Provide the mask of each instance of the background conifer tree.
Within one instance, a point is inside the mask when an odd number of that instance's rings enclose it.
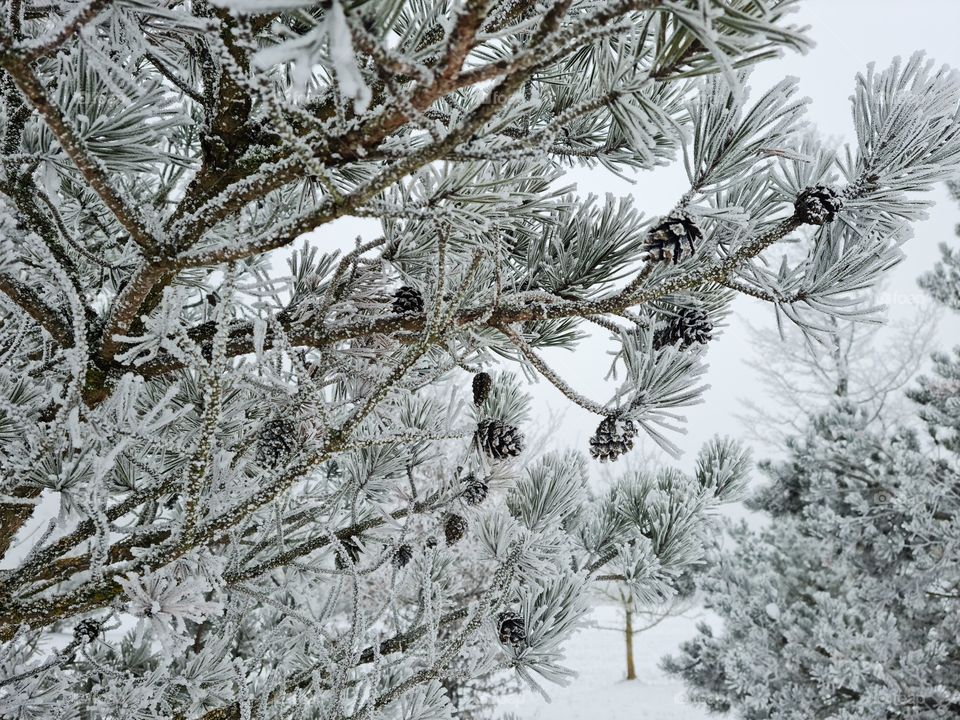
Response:
[[[788,457],[781,463],[765,465],[770,481],[748,504],[770,515],[770,525],[759,531],[735,527],[732,547],[718,552],[700,583],[707,606],[719,614],[724,627],[718,633],[705,623],[677,656],[665,659],[665,668],[685,679],[693,699],[716,711],[733,711],[747,719],[831,717],[931,720],[960,714],[960,651],[956,640],[960,587],[960,442],[959,386],[960,356],[954,354],[935,353],[933,371],[908,391],[916,416],[879,416],[874,407],[840,396],[827,411],[817,411],[806,432],[788,440]],[[956,311],[958,255],[944,245],[942,261],[920,283],[940,302]]]

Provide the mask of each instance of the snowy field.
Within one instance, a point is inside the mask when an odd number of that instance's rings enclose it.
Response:
[[[682,641],[694,635],[697,616],[702,610],[694,609],[685,617],[669,618],[653,628],[635,636],[634,648],[637,680],[625,681],[624,637],[618,632],[588,627],[582,629],[572,637],[567,646],[567,666],[579,674],[568,687],[547,686],[553,700],[548,703],[538,694],[531,692],[505,699],[501,706],[503,713],[512,713],[520,720],[704,720],[718,717],[709,715],[705,709],[686,702],[682,683],[664,674],[658,666],[661,657],[674,651]],[[619,610],[613,606],[601,606],[592,613],[591,622],[596,625],[616,627],[620,622]]]

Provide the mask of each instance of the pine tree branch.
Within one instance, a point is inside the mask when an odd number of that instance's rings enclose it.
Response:
[[[805,297],[804,292],[797,292],[790,296],[785,297],[776,295],[764,289],[738,279],[733,278],[729,278],[721,282],[721,284],[731,289],[746,295],[771,303],[781,305],[786,304],[790,304],[802,301]]]
[[[4,51],[0,43],[0,66],[10,77],[33,108],[43,119],[63,150],[77,168],[86,182],[96,193],[133,240],[145,251],[151,252],[157,243],[146,222],[129,206],[112,186],[106,176],[104,168],[88,154],[81,140],[70,126],[60,109],[48,98],[45,90],[25,59],[8,50]]]
[[[358,720],[388,705],[409,689],[437,678],[457,655],[473,634],[477,632],[495,602],[496,597],[508,584],[521,552],[519,544],[497,570],[490,585],[483,593],[472,609],[472,616],[465,625],[458,636],[449,642],[442,655],[431,667],[420,670],[381,694],[375,699],[371,698],[354,713],[343,720]]]
[[[442,141],[433,143],[382,169],[352,192],[339,198],[329,198],[318,207],[283,223],[280,227],[259,236],[247,243],[233,243],[227,246],[189,250],[177,257],[179,268],[201,267],[217,263],[243,259],[279,248],[289,244],[302,234],[357,210],[384,190],[423,166],[436,160],[449,150],[466,140],[487,122],[525,80],[526,73],[517,73],[504,79],[488,93],[488,100],[480,105],[459,128],[450,132]],[[243,205],[256,198],[250,197],[244,200]]]
[[[13,80],[8,74],[0,72],[0,86],[4,103],[4,110],[6,114],[4,131],[0,148],[0,159],[14,158],[21,151],[23,133],[30,114],[29,107],[23,102],[22,97]]]
[[[250,124],[250,115],[254,102],[252,89],[248,85],[249,67],[250,61],[248,51],[239,41],[240,29],[231,13],[224,8],[212,7],[204,0],[197,3],[197,14],[209,21],[216,32],[216,41],[212,43],[201,43],[198,51],[203,85],[201,106],[205,117],[205,131],[201,137],[202,163],[184,191],[183,197],[164,225],[170,249],[174,250],[183,246],[177,231],[177,223],[231,183],[239,172],[241,177],[252,168],[239,161],[255,139]],[[213,54],[214,49],[223,50],[218,57]],[[207,227],[195,226],[199,233]]]
[[[290,563],[330,544],[331,540],[329,535],[319,535],[303,542],[255,566],[225,574],[225,580],[230,583],[246,582]],[[407,508],[402,508],[388,514],[394,520],[400,520],[412,514],[416,515],[434,511],[447,501],[437,492]],[[342,540],[356,536],[371,529],[384,525],[386,521],[382,516],[360,522],[335,532],[335,536]]]
[[[111,4],[113,0],[89,0],[86,4],[78,6],[67,16],[63,20],[61,25],[53,32],[38,38],[18,43],[13,50],[27,63],[33,62],[43,56],[54,53],[59,47],[79,34],[84,27],[96,20],[100,13]]]
[[[29,215],[37,232],[54,258],[70,281],[78,297],[83,300],[85,291],[79,268],[74,260],[67,251],[65,244],[74,249],[81,247],[71,236],[59,211],[46,192],[41,190],[29,177],[24,177],[23,187],[29,194],[24,197],[24,204],[17,204],[23,213]],[[53,226],[44,218],[39,206],[31,199],[35,197],[39,199],[53,220]],[[89,310],[88,320],[96,316]]]
[[[319,318],[324,318],[332,304],[339,298],[340,282],[346,272],[356,261],[361,255],[384,244],[387,240],[382,237],[367,242],[359,244],[351,251],[343,256],[331,278],[317,314]]]
[[[464,628],[459,639],[449,645],[445,654],[447,663],[476,629],[484,618],[484,606],[489,607],[507,584],[512,570],[519,558],[520,547],[517,547],[500,566],[494,576],[494,580],[481,597],[480,605],[473,607],[465,606],[446,613],[437,620],[437,626],[442,627],[467,617],[474,611],[473,621]],[[434,628],[430,623],[420,623],[383,641],[377,647],[369,646],[359,653],[353,667],[373,663],[379,657],[407,650]],[[284,696],[306,687],[313,683],[317,674],[324,678],[329,677],[329,672],[321,665],[316,665],[298,673],[281,688],[270,693],[267,698],[256,703],[258,711],[264,704],[278,700]],[[209,711],[197,720],[239,720],[241,715],[239,702]],[[418,675],[414,685],[429,679],[427,675]],[[342,662],[345,658],[335,658],[334,662]]]
[[[11,543],[16,534],[32,516],[42,488],[29,486],[20,486],[8,491],[9,497],[16,498],[17,502],[0,502],[0,557],[4,556],[9,549]]]
[[[188,540],[176,539],[166,530],[147,536],[152,552],[137,558],[134,569],[163,566],[184,555],[196,547],[205,546],[239,525],[243,520],[287,490],[321,464],[348,446],[350,435],[379,404],[412,366],[427,352],[436,338],[426,334],[419,344],[408,350],[385,379],[343,423],[339,428],[328,436],[323,446],[305,458],[282,470],[278,475],[234,506],[195,528]],[[74,614],[91,611],[107,604],[124,591],[122,587],[115,579],[103,579],[97,582],[91,581],[60,596],[29,602],[13,603],[9,608],[0,608],[0,640],[8,640],[22,622],[45,625],[66,614]],[[174,544],[162,544],[166,537],[175,540]],[[22,576],[23,567],[13,577]],[[144,537],[139,537],[139,542],[144,543]]]
[[[150,312],[161,296],[161,291],[180,270],[250,257],[288,244],[300,234],[355,211],[381,191],[422,166],[441,157],[477,132],[538,67],[573,47],[572,43],[584,34],[627,13],[659,6],[658,0],[622,0],[569,27],[561,27],[564,3],[555,5],[542,24],[539,37],[544,41],[535,50],[528,49],[504,71],[504,76],[474,113],[446,138],[385,167],[370,180],[345,197],[326,200],[320,207],[288,222],[251,243],[182,253],[174,263],[164,257],[145,260],[111,307],[96,354],[99,369],[84,391],[86,402],[94,406],[108,395],[109,370],[120,347],[114,337],[128,334],[140,316]],[[250,106],[250,98],[227,71],[216,101],[208,90],[206,106],[221,109],[210,123],[217,142],[205,144],[204,163],[166,227],[174,233],[173,245],[189,244],[213,225],[262,195],[300,176],[303,165],[298,161],[281,161],[280,172],[263,178],[248,168],[245,176],[257,178],[248,189],[233,198],[216,195],[234,168],[224,173],[222,168],[235,163],[250,142],[243,133]],[[15,56],[3,56],[14,79],[45,119],[75,163],[138,244],[149,250],[154,242],[141,222],[131,215],[89,159],[55,107],[47,101],[37,78]],[[411,105],[420,112],[444,95],[474,80],[462,78],[460,70],[482,19],[482,2],[466,9],[454,31],[436,82],[418,92]],[[347,147],[371,147],[408,120],[402,113],[379,129],[364,126],[364,136],[345,135],[341,144]],[[228,16],[219,11],[215,14],[223,29],[221,37],[227,52],[242,68],[248,59],[232,40]],[[192,211],[208,198],[213,198],[214,215],[207,217]],[[229,148],[229,157],[220,157],[218,148]],[[178,228],[188,228],[187,235],[178,238]],[[554,54],[540,52],[556,47]]]
[[[727,279],[721,283],[726,287],[740,293],[768,302],[777,303],[781,301],[771,293],[763,289],[747,283],[734,279]]]
[[[130,334],[130,330],[140,318],[142,306],[153,296],[158,302],[162,287],[174,277],[175,273],[169,262],[144,260],[135,270],[111,305],[99,339],[99,347],[94,349],[99,364],[103,367],[110,367],[116,355],[122,351],[123,346],[118,337]],[[105,383],[90,386],[88,401],[98,401],[104,399]]]
[[[403,632],[397,634],[381,642],[377,647],[370,646],[362,650],[354,667],[373,663],[377,658],[406,650],[433,629],[429,624],[419,624]],[[266,700],[257,701],[259,706],[278,700],[284,696],[308,687],[313,683],[317,674],[324,678],[329,677],[329,672],[323,666],[318,664],[296,674],[281,688],[270,693]],[[201,716],[196,720],[238,720],[242,717],[239,703],[233,703],[229,705],[211,710]],[[446,613],[438,619],[437,626],[443,627],[467,617],[469,612],[469,607],[462,607]]]
[[[165,62],[154,53],[145,50],[144,57],[161,75],[193,101],[202,107],[204,102],[203,96],[195,89],[189,86],[186,82],[176,75],[174,71],[167,66]]]
[[[252,202],[292,181],[298,180],[307,171],[310,160],[317,159],[327,164],[334,158],[339,159],[334,164],[362,159],[391,133],[403,127],[410,119],[402,109],[393,112],[333,139],[325,129],[319,140],[321,151],[310,158],[302,158],[284,151],[245,169],[234,188],[225,187],[221,181],[211,188],[201,172],[187,195],[167,224],[167,228],[177,237],[178,246],[188,248],[205,232]],[[451,35],[449,51],[436,63],[437,75],[430,83],[419,86],[407,104],[417,112],[424,111],[442,97],[465,86],[465,82],[457,77],[472,43],[477,24],[483,19],[477,13],[480,5],[471,5],[461,16]],[[319,210],[314,220],[304,220],[316,227],[343,214],[328,215],[339,200],[333,198],[328,207]],[[334,107],[324,107],[323,113],[333,115]],[[367,199],[380,191],[376,189],[368,192]],[[362,203],[355,200],[346,205],[357,206]]]
[[[34,580],[56,579],[61,580],[66,578],[70,573],[83,571],[89,567],[89,556],[85,555],[62,558],[62,556],[76,550],[84,542],[93,536],[96,531],[96,525],[90,518],[79,522],[73,531],[59,538],[45,548],[35,550],[30,559],[5,577],[6,588],[12,588]],[[160,495],[166,489],[158,484],[132,493],[114,505],[104,510],[103,515],[108,522],[116,521],[150,500]],[[128,560],[133,557],[130,547],[119,546],[111,549],[110,561]]]
[[[561,16],[548,15],[543,26],[543,43],[527,50],[504,70],[503,78],[488,94],[488,99],[477,108],[467,120],[443,139],[387,166],[351,193],[340,198],[329,198],[317,208],[291,220],[249,243],[217,248],[187,249],[178,256],[177,269],[202,266],[246,258],[287,245],[300,235],[356,210],[383,190],[419,168],[442,157],[458,145],[466,141],[492,117],[535,70],[573,48],[582,35],[629,13],[659,7],[659,0],[621,0],[566,28],[558,26]],[[254,181],[241,180],[237,193],[228,190],[209,199],[209,213],[195,203],[197,193],[190,191],[167,225],[181,247],[191,246],[202,234],[246,205],[302,175],[305,166],[295,158],[274,158],[269,161],[277,163],[277,169],[265,176],[252,168],[245,174]],[[463,24],[447,55],[448,67],[456,66],[457,72],[439,70],[439,80],[411,98],[411,105],[420,113],[445,95],[473,81],[458,74],[469,45],[467,38],[476,20],[471,11],[461,18]],[[408,120],[402,112],[375,126],[364,125],[363,134],[347,133],[327,153],[340,158],[354,157],[356,148],[372,148]]]
[[[639,289],[657,264],[650,261],[627,287],[604,298],[593,300],[558,300],[552,304],[534,303],[519,305],[509,302],[509,298],[493,308],[486,306],[469,307],[455,313],[450,324],[455,328],[479,323],[492,328],[533,321],[621,314],[628,309],[710,282],[722,283],[733,276],[741,265],[790,233],[802,224],[796,216],[789,216],[769,230],[746,242],[728,257],[708,261],[668,280]],[[400,336],[403,332],[416,337],[426,329],[425,317],[417,315],[392,315],[340,323],[326,327],[304,327],[293,322],[282,312],[278,318],[291,343],[321,349],[347,340],[374,335]],[[238,323],[231,332],[227,348],[228,356],[252,353],[253,328],[251,323]],[[171,358],[160,358],[137,368],[137,372],[148,378],[180,369],[179,362]],[[189,332],[191,338],[200,345],[206,345],[213,329],[209,324],[195,328]],[[274,338],[268,333],[264,344],[265,348],[273,347]]]
[[[210,468],[211,455],[221,408],[222,389],[220,379],[223,368],[223,349],[225,333],[219,331],[215,337],[212,357],[206,380],[207,389],[200,421],[200,435],[184,474],[184,516],[182,529],[184,543],[192,543],[205,481]],[[226,319],[221,311],[220,318],[221,325],[225,325]],[[228,298],[224,298],[223,303],[229,303]]]
[[[60,240],[60,236],[68,237],[67,231],[57,211],[45,193],[38,188],[28,173],[17,173],[8,171],[8,182],[0,182],[0,190],[12,199],[17,208],[29,224],[29,226],[45,244],[51,255],[60,265],[79,297],[83,297],[84,293],[79,270]],[[37,202],[38,198],[45,205],[53,221],[48,218]]]
[[[166,530],[148,536],[147,547],[157,544],[152,553],[138,558],[136,567],[165,565],[196,547],[208,544],[285,491],[312,470],[348,445],[350,435],[386,396],[388,392],[427,351],[435,340],[431,333],[423,337],[418,345],[408,350],[387,377],[325,442],[324,447],[280,473],[276,479],[260,488],[230,510],[223,512],[216,518],[194,529],[188,540],[180,540],[170,547],[162,544],[167,537],[174,539]],[[93,610],[106,604],[123,591],[118,581],[105,579],[98,582],[91,582],[56,598],[19,604],[5,612],[0,609],[0,640],[6,640],[22,622],[47,624],[64,613],[74,614]],[[13,577],[23,576],[23,567]],[[91,521],[89,531],[96,530]],[[139,543],[144,543],[145,537],[139,537]]]
[[[248,130],[248,120],[253,101],[251,95],[235,76],[249,70],[247,51],[236,42],[234,21],[230,13],[221,8],[210,9],[204,1],[198,4],[198,14],[219,25],[219,39],[224,49],[223,63],[229,66],[216,71],[213,58],[205,44],[199,44],[206,83],[203,106],[207,117],[208,133],[201,138],[204,162],[184,192],[184,197],[167,226],[181,213],[200,202],[229,180],[240,158],[253,139]],[[128,335],[140,317],[151,312],[162,297],[162,289],[174,279],[179,268],[169,257],[178,243],[167,234],[161,252],[147,257],[135,272],[121,294],[115,299],[101,337],[97,358],[101,366],[108,367],[120,348],[115,336]],[[86,400],[94,403],[106,396],[108,390],[103,383],[94,383],[87,389]]]
[[[0,688],[30,677],[34,677],[51,669],[57,667],[61,667],[70,662],[79,646],[81,641],[73,638],[66,646],[61,649],[56,651],[51,659],[29,670],[0,679]]]
[[[59,312],[50,306],[31,288],[17,279],[5,273],[0,273],[0,290],[18,307],[49,333],[56,343],[64,348],[72,348],[74,343],[73,329],[68,320]]]
[[[7,7],[7,19],[14,38],[18,40],[22,38],[23,5],[22,0],[10,0]]]

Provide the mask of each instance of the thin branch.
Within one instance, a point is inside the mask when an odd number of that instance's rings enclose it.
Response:
[[[74,340],[72,327],[66,318],[56,310],[48,305],[34,290],[17,279],[4,273],[0,273],[0,291],[8,296],[10,300],[48,332],[59,345],[64,348],[73,348]]]
[[[325,317],[327,312],[338,296],[340,280],[349,268],[360,255],[384,244],[386,240],[384,236],[365,243],[359,244],[351,251],[343,256],[328,284],[327,289],[317,315],[321,318]]]
[[[601,416],[606,416],[610,413],[606,407],[589,399],[572,389],[529,345],[519,334],[507,325],[496,326],[536,369],[568,399],[587,410]]]
[[[167,67],[165,61],[147,50],[144,54],[144,58],[153,65],[160,74],[197,104],[203,106],[204,102],[203,96],[176,75],[172,70]]]
[[[318,535],[258,565],[246,569],[229,572],[224,577],[227,583],[247,582],[326,546],[331,543],[330,535]],[[389,513],[389,517],[395,520],[400,520],[411,514],[416,515],[432,511],[443,504],[441,495],[438,491],[423,500],[415,503],[411,508],[403,508]],[[332,533],[341,540],[356,536],[371,529],[384,525],[386,521],[384,517],[376,517],[355,524]]]

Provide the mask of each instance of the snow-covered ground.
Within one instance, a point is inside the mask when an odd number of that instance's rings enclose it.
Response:
[[[635,659],[637,680],[625,681],[624,639],[621,633],[592,627],[583,628],[573,636],[567,646],[567,666],[579,673],[568,687],[546,686],[552,698],[549,703],[538,694],[531,692],[503,699],[501,713],[512,713],[520,720],[705,720],[711,717],[704,708],[691,704],[686,700],[682,683],[664,674],[658,666],[661,657],[674,651],[682,641],[694,636],[697,610],[693,610],[685,617],[670,618],[635,637]],[[595,625],[616,627],[620,621],[619,609],[612,606],[602,606],[593,612],[590,619]]]

